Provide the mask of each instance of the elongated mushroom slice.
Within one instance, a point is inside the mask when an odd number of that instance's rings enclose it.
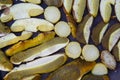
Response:
[[[51,72],[55,70],[65,63],[67,59],[67,57],[63,54],[57,54],[55,55],[54,55],[42,58],[37,59],[31,62],[29,62],[25,64],[23,64],[18,67],[16,67],[3,78],[6,80],[20,80],[25,77],[36,74],[41,73],[47,73]]]
[[[97,76],[101,75],[99,76],[104,75],[108,74],[108,70],[106,66],[102,63],[97,63],[92,70],[92,74],[95,75],[99,75]]]
[[[96,45],[100,44],[103,37],[107,29],[108,26],[109,25],[103,22],[99,22],[101,23],[98,23],[96,27],[95,26],[92,32],[92,36],[91,37],[93,41]]]
[[[19,36],[17,36],[13,33],[8,34],[5,36],[0,38],[0,48],[2,48],[12,44],[16,43],[21,40],[25,40],[31,37],[32,36],[32,32],[29,32],[26,31],[22,32],[23,33]]]
[[[21,64],[19,63],[30,61],[38,57],[42,57],[47,56],[54,53],[55,52],[59,50],[67,45],[69,41],[67,38],[63,38],[57,37],[45,43],[43,43],[43,44],[33,48],[27,50],[16,54],[11,57],[10,59],[12,63],[17,64]]]
[[[112,49],[120,38],[120,24],[118,23],[117,23],[112,26],[111,27],[106,33],[102,40],[102,44],[104,48],[110,51],[112,50]]]
[[[0,37],[2,37],[10,33],[10,28],[7,26],[6,26],[0,22]]]
[[[0,10],[3,9],[4,9],[11,6],[13,3],[13,1],[11,0],[0,0]]]
[[[76,38],[79,42],[84,44],[88,44],[90,35],[90,29],[92,25],[93,21],[93,16],[92,16],[89,14],[85,16],[83,20],[78,26],[77,33],[76,32],[77,37]]]
[[[31,75],[23,78],[22,80],[40,80],[40,77],[42,77],[38,74],[33,74],[35,75]]]
[[[62,5],[62,0],[43,0],[48,6],[52,6],[61,7]]]
[[[41,2],[41,0],[20,0],[20,1],[33,3],[36,4],[40,4]]]
[[[82,19],[86,5],[86,0],[74,0],[73,7],[73,12],[74,18],[76,21],[77,22],[81,22],[82,20]]]
[[[13,69],[13,65],[12,62],[11,64],[9,60],[1,50],[0,51],[0,70],[5,71],[9,71]]]
[[[73,0],[63,0],[63,4],[64,8],[67,13],[71,13],[73,2]]]
[[[100,12],[104,22],[106,23],[109,22],[111,16],[112,10],[111,4],[114,5],[115,4],[115,0],[101,0],[100,5]]]
[[[43,31],[50,31],[54,29],[54,25],[46,20],[42,19],[34,18],[28,18],[30,19],[25,19],[17,20],[12,24],[11,29],[13,32],[19,32],[24,30],[33,32],[37,32],[38,30]]]
[[[9,8],[11,9],[7,9],[4,11],[5,12],[1,14],[1,18],[0,16],[2,22],[7,22],[13,19],[16,20],[17,19],[30,18],[30,16],[35,16],[39,15],[43,13],[43,8],[42,7],[35,4],[29,3],[18,3],[20,4],[16,4],[11,7]]]
[[[106,75],[102,75],[100,76],[91,74],[87,74],[80,80],[110,80],[108,76]]]
[[[117,18],[119,21],[120,23],[120,11],[119,13],[120,7],[120,0],[116,0],[115,7],[115,13],[117,17]]]
[[[32,47],[36,46],[40,44],[48,41],[54,38],[55,37],[55,33],[53,32],[48,32],[44,33],[41,33],[37,36],[34,38],[29,40],[21,41],[18,43],[14,45],[5,51],[6,55],[11,56],[17,53]]]
[[[89,12],[92,16],[96,17],[98,13],[99,5],[100,0],[87,0],[87,1]]]
[[[83,60],[79,59],[75,60],[65,65],[54,72],[50,74],[46,80],[81,80],[81,78],[93,68],[95,64],[95,62],[87,62]]]
[[[112,53],[115,57],[117,61],[120,61],[120,39],[119,41],[115,47],[113,48]]]
[[[114,57],[109,51],[105,50],[101,52],[101,59],[104,64],[110,69],[115,70],[117,62],[116,64],[116,62]]]

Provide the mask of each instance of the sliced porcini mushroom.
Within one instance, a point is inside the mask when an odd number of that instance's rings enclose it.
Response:
[[[12,44],[16,43],[21,40],[25,40],[31,37],[33,33],[31,32],[23,31],[21,35],[19,36],[17,36],[13,33],[8,34],[5,36],[0,38],[0,48],[2,48]]]
[[[100,55],[99,52],[98,48],[96,46],[88,44],[89,45],[85,45],[82,50],[82,54],[83,58],[87,61],[94,61],[98,59]]]
[[[91,37],[93,41],[96,45],[100,44],[103,37],[107,29],[108,25],[109,24],[107,24],[102,21],[103,22],[98,23],[97,26],[96,25],[92,31],[92,33]]]
[[[112,51],[112,53],[117,61],[120,61],[120,39],[119,42],[118,41],[117,46],[116,44]]]
[[[109,28],[109,29],[106,33],[102,40],[102,44],[105,49],[109,51],[113,50],[112,49],[120,38],[120,24],[118,23],[115,24],[110,27],[112,28]]]
[[[109,51],[105,50],[101,52],[101,58],[102,62],[110,69],[113,70],[115,70],[117,62],[116,64],[116,62],[114,57]]]
[[[20,66],[16,67],[3,78],[6,80],[20,80],[25,77],[35,74],[42,73],[40,74],[44,73],[48,73],[53,71],[57,69],[61,66],[66,62],[67,58],[64,54],[65,53],[61,54],[58,54],[54,55],[41,58],[35,60],[31,62],[25,63],[27,64],[21,64]]]
[[[93,21],[93,16],[92,16],[89,14],[85,16],[82,22],[78,25],[76,35],[77,35],[76,38],[79,42],[84,44],[88,44],[90,35],[90,31]]]
[[[63,4],[64,8],[67,13],[71,13],[73,2],[73,0],[63,0]]]
[[[88,73],[90,74],[87,74],[84,76],[83,77],[81,80],[110,80],[108,76],[106,75],[100,75],[102,76],[95,75]]]
[[[111,16],[112,10],[111,4],[114,5],[115,4],[115,0],[101,0],[100,5],[100,12],[104,22],[106,23],[109,22]],[[107,14],[106,15],[106,13],[107,13]]]
[[[20,0],[20,1],[33,3],[36,4],[40,4],[41,2],[41,0]]]
[[[44,57],[54,53],[55,52],[59,50],[67,45],[69,41],[67,38],[63,38],[57,37],[47,42],[35,47],[22,52],[20,52],[12,56],[10,59],[13,64],[21,64],[19,63],[30,61],[38,57]]]
[[[82,20],[83,15],[85,10],[86,4],[86,0],[74,0],[73,7],[73,12],[74,18],[76,21],[77,22],[81,22]]]
[[[0,51],[0,70],[5,71],[11,71],[13,69],[13,65],[12,62],[11,64],[9,60],[1,50]]]
[[[116,0],[115,7],[115,12],[116,16],[120,23],[120,11],[119,13],[120,7],[120,0]]]
[[[40,74],[33,74],[35,75],[31,75],[23,78],[22,80],[40,80],[41,76]]]
[[[46,80],[81,80],[81,78],[93,68],[96,63],[94,62],[87,62],[83,60],[79,59],[78,59],[76,60],[75,60],[65,65],[58,69],[54,72],[50,74]]]
[[[48,41],[54,38],[55,36],[55,32],[48,32],[44,33],[41,33],[37,36],[32,39],[21,41],[17,43],[11,47],[6,50],[5,52],[7,56],[11,56],[17,54],[17,53],[32,47],[36,46],[40,44]]]
[[[46,20],[42,19],[34,18],[30,18],[28,19],[23,19],[17,20],[13,23],[11,27],[10,27],[13,32],[19,32],[24,30],[33,32],[37,32],[38,30],[43,31],[50,31],[54,29],[54,25]]]
[[[0,10],[3,9],[7,8],[11,6],[12,6],[13,2],[13,0],[0,0]]]
[[[102,63],[97,63],[92,70],[92,74],[95,75],[101,75],[99,76],[104,75],[108,74],[108,70],[106,66]]]
[[[43,8],[40,6],[35,4],[29,3],[18,3],[20,4],[16,4],[11,7],[10,8],[5,10],[1,15],[0,17],[2,22],[7,22],[13,19],[16,20],[17,19],[30,18],[30,16],[37,16],[43,13]]]
[[[8,26],[6,26],[0,22],[0,37],[2,37],[10,33],[11,30],[10,29]]]
[[[100,0],[87,0],[87,1],[89,12],[92,16],[96,17],[98,13],[99,5]]]
[[[62,0],[43,0],[48,6],[52,6],[61,7],[62,5]]]

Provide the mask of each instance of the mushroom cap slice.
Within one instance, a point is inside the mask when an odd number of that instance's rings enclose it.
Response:
[[[102,40],[102,43],[103,47],[109,51],[113,50],[112,49],[120,38],[120,24],[119,23],[115,23],[117,24],[112,25],[106,33]]]
[[[73,2],[73,0],[63,0],[63,4],[64,8],[67,13],[71,13]]]
[[[37,32],[38,30],[43,31],[50,31],[54,29],[54,25],[46,20],[42,19],[34,18],[28,18],[30,19],[25,19],[17,20],[13,23],[11,27],[10,27],[13,32],[19,32],[24,30],[33,32]]]
[[[3,9],[7,8],[8,7],[12,6],[13,2],[13,0],[0,0],[0,10]]]
[[[116,15],[118,20],[120,21],[120,11],[119,13],[120,7],[120,0],[116,0],[115,9],[115,13]]]
[[[1,18],[0,16],[2,22],[7,22],[11,20],[13,18],[15,21],[17,19],[30,18],[30,16],[37,16],[43,13],[43,8],[40,6],[35,4],[29,3],[18,3],[20,4],[16,4],[11,7],[9,7],[11,8],[7,10],[1,14]]]
[[[54,55],[41,58],[35,60],[31,62],[29,62],[25,64],[21,64],[20,66],[16,67],[3,78],[6,80],[20,80],[24,77],[26,77],[34,74],[41,73],[48,73],[53,71],[57,69],[66,62],[67,58],[64,54],[63,52],[62,54],[58,54]]]
[[[19,63],[30,61],[38,57],[44,57],[54,53],[55,52],[66,46],[69,42],[70,41],[66,38],[63,38],[57,37],[47,42],[35,47],[22,52],[20,52],[14,55],[10,58],[11,62],[15,64],[21,64]]]

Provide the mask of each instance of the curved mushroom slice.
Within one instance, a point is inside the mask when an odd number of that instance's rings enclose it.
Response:
[[[83,60],[79,59],[81,60],[78,59],[76,60],[75,60],[69,63],[58,69],[54,72],[50,74],[46,80],[81,80],[81,78],[93,68],[95,64],[95,62],[87,62]]]
[[[99,22],[101,23],[98,23],[96,27],[94,27],[94,29],[92,31],[92,36],[91,37],[93,41],[96,45],[100,44],[103,37],[107,29],[108,26],[109,25],[103,22]]]
[[[6,55],[11,56],[16,54],[17,53],[32,47],[36,46],[40,44],[48,41],[54,38],[55,36],[55,32],[48,32],[44,33],[41,33],[37,36],[35,38],[23,41],[21,41],[18,43],[14,45],[5,51]]]
[[[115,9],[115,13],[117,17],[117,18],[119,21],[120,23],[120,10],[119,12],[120,8],[120,0],[116,0]]]
[[[73,14],[74,18],[76,21],[77,22],[81,22],[84,12],[86,5],[86,0],[74,0],[73,7]]]
[[[91,74],[87,74],[80,80],[109,80],[109,77],[107,75],[103,75],[99,76]]]
[[[76,39],[81,43],[86,44],[87,43],[88,45],[90,34],[90,29],[92,25],[93,21],[93,16],[92,16],[89,14],[85,16],[83,20],[78,26],[77,32],[76,35],[77,35]]]
[[[5,12],[1,14],[1,18],[0,16],[2,22],[7,22],[11,20],[12,20],[12,17],[15,21],[17,19],[30,18],[30,16],[37,16],[43,13],[43,8],[40,6],[35,4],[29,3],[18,3],[20,4],[16,4],[11,7],[9,8],[11,9],[7,9],[4,11]]]
[[[57,54],[55,55],[54,55],[42,58],[37,59],[31,62],[29,62],[25,64],[23,64],[18,67],[16,67],[3,78],[6,80],[20,80],[24,77],[26,77],[34,74],[43,73],[48,73],[53,71],[57,69],[66,62],[67,58],[64,54]]]
[[[33,3],[36,4],[40,4],[41,2],[41,0],[20,0],[20,1]]]
[[[87,0],[88,4],[87,2],[88,6],[89,12],[92,16],[96,17],[98,13],[99,5],[100,0]]]
[[[100,12],[104,22],[106,23],[109,22],[111,15],[112,9],[111,4],[114,5],[115,4],[115,0],[101,0],[100,5]]]
[[[0,48],[2,48],[12,44],[16,43],[21,40],[25,40],[31,37],[32,36],[32,32],[29,32],[26,31],[22,32],[23,33],[19,36],[17,36],[13,33],[8,34],[5,36],[0,38]]]
[[[103,47],[109,51],[113,50],[112,49],[120,38],[120,24],[118,23],[117,23],[112,26],[111,27],[106,33],[102,40],[102,43]]]
[[[46,20],[42,19],[34,18],[28,18],[30,19],[25,19],[17,20],[12,24],[11,29],[13,32],[19,32],[24,30],[33,32],[37,32],[38,30],[43,31],[50,31],[54,29],[54,25]]]
[[[112,52],[115,57],[117,61],[120,61],[120,39],[119,41],[115,47],[114,47]]]
[[[71,13],[73,2],[73,0],[63,0],[63,4],[64,8],[67,13]]]
[[[13,2],[13,0],[0,0],[0,10],[3,9],[7,8],[11,6],[12,6]]]
[[[41,76],[38,74],[33,74],[35,75],[31,75],[23,78],[22,80],[40,80]]]
[[[13,69],[13,65],[12,62],[11,64],[9,60],[1,50],[0,51],[0,70],[5,71],[9,71]]]
[[[7,26],[6,26],[0,22],[0,37],[2,37],[10,33],[10,28]]]
[[[21,64],[19,63],[30,61],[38,57],[42,57],[47,56],[54,53],[55,52],[59,50],[67,45],[69,41],[67,38],[62,38],[58,37],[56,38],[55,38],[45,43],[43,43],[43,44],[33,48],[27,50],[16,54],[11,57],[10,59],[12,63],[17,64]]]

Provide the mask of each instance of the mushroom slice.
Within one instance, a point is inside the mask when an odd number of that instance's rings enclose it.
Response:
[[[115,57],[117,61],[120,61],[120,39],[119,41],[115,47],[113,48],[112,52]]]
[[[25,40],[31,37],[32,36],[32,32],[29,32],[26,31],[22,32],[23,33],[19,36],[17,36],[13,33],[8,34],[5,36],[0,38],[0,48],[2,48],[12,44],[16,43],[21,40]]]
[[[29,62],[25,64],[21,64],[20,66],[16,67],[3,78],[6,80],[20,80],[25,77],[36,74],[41,73],[42,74],[43,73],[47,73],[51,72],[55,70],[65,63],[67,59],[67,57],[63,54],[58,54],[50,56],[49,56],[37,59],[31,62]]]
[[[93,68],[95,64],[95,62],[87,62],[83,60],[79,59],[78,59],[76,60],[75,60],[65,65],[58,69],[54,72],[50,74],[46,80],[81,80],[81,78]]]
[[[6,55],[9,56],[15,55],[17,53],[27,49],[35,46],[48,41],[54,38],[55,36],[55,32],[47,32],[45,33],[41,33],[37,36],[35,38],[23,41],[21,41],[18,43],[17,43],[5,51]]]
[[[74,0],[73,7],[73,12],[74,18],[76,21],[77,22],[81,22],[85,9],[86,5],[86,0]]]
[[[50,31],[54,29],[54,25],[46,20],[42,19],[34,18],[28,18],[30,19],[25,19],[17,20],[13,23],[11,27],[10,27],[13,32],[19,32],[24,30],[33,32],[37,32],[38,30],[43,31]]]
[[[36,4],[40,4],[41,2],[41,0],[20,0],[20,1],[33,3]]]
[[[110,51],[112,50],[112,49],[120,38],[120,24],[118,23],[114,24],[113,27],[112,25],[110,29],[109,27],[109,29],[106,33],[102,40],[102,44],[104,48]]]
[[[115,13],[117,17],[117,18],[119,21],[120,23],[120,14],[119,9],[120,11],[120,0],[116,0],[115,9]]]
[[[107,24],[102,21],[103,22],[98,23],[96,27],[94,27],[94,29],[92,31],[92,36],[91,36],[93,41],[96,45],[100,44],[103,37],[107,29],[108,25],[109,24]]]
[[[88,45],[90,34],[90,29],[92,25],[93,21],[93,16],[92,16],[89,14],[85,16],[83,20],[78,26],[77,33],[76,31],[77,36],[76,39],[81,43],[86,44],[87,43]]]
[[[38,74],[33,74],[35,75],[31,75],[23,78],[22,80],[40,80],[41,76]]]
[[[9,60],[1,50],[0,51],[0,70],[5,71],[9,71],[13,69],[13,65],[12,62],[11,64]]]
[[[98,13],[99,5],[100,0],[87,0],[87,1],[89,12],[92,16],[96,17]]]
[[[111,4],[114,5],[115,4],[115,0],[101,0],[100,5],[100,12],[104,22],[106,23],[109,22],[111,15],[112,9]],[[107,14],[106,15],[106,13],[107,13]]]
[[[0,22],[0,37],[2,37],[10,33],[10,28],[7,26],[6,26]]]
[[[1,17],[0,17],[2,22],[7,22],[11,20],[12,20],[12,17],[15,21],[17,19],[30,18],[30,16],[37,16],[43,13],[43,8],[40,6],[35,4],[29,3],[18,3],[20,4],[16,4],[11,7],[10,8],[5,10],[1,15]]]
[[[21,64],[19,63],[30,61],[38,57],[42,57],[47,56],[54,53],[55,52],[59,50],[67,45],[69,41],[67,38],[63,38],[57,37],[53,39],[45,43],[44,43],[41,45],[35,47],[22,52],[18,53],[14,55],[10,58],[11,62],[15,64]]]
[[[4,9],[8,7],[12,6],[13,2],[12,0],[0,0],[0,10],[3,9]]]
[[[67,13],[71,13],[73,2],[73,0],[63,0],[63,4],[64,8]]]

